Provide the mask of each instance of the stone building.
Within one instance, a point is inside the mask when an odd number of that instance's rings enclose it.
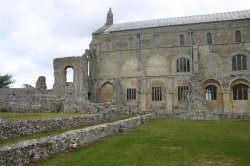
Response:
[[[162,110],[166,112],[171,112],[177,109],[184,104],[191,104],[199,102],[208,110],[212,112],[250,112],[250,92],[249,88],[250,84],[250,10],[202,15],[171,18],[132,22],[113,24],[113,17],[112,10],[109,9],[107,16],[105,25],[92,33],[92,40],[88,49],[82,57],[76,57],[58,58],[54,60],[54,64],[55,80],[54,89],[61,92],[76,99],[88,99],[93,102],[110,102],[123,105],[127,105],[142,111],[149,110]],[[69,68],[74,69],[73,82],[66,82],[66,73]],[[196,94],[196,97],[191,100],[192,94]]]

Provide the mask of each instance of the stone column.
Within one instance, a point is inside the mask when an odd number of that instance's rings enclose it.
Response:
[[[169,112],[173,112],[173,82],[172,78],[168,78],[167,81],[167,95],[166,93],[167,101],[167,110],[165,111]]]
[[[230,112],[232,106],[230,98],[230,93],[225,90],[222,95],[223,95],[223,112]]]
[[[147,77],[141,77],[140,80],[140,85],[139,94],[140,92],[139,97],[139,110],[142,111],[146,111],[147,109]]]
[[[198,47],[199,46],[195,45],[193,47],[193,63],[194,67],[193,65],[194,69],[194,72],[197,73],[198,71],[198,63],[199,65],[198,56]]]

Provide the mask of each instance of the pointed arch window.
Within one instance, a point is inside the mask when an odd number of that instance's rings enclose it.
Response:
[[[189,59],[185,58],[186,57],[182,57],[176,60],[176,68],[177,72],[190,72],[190,63]]]
[[[217,96],[216,95],[217,91],[217,87],[213,85],[208,85],[208,87],[207,85],[205,89],[206,91],[206,97],[205,95],[206,99],[207,100],[216,100]]]
[[[247,70],[247,60],[245,55],[236,55],[232,57],[232,69],[233,71],[242,70]]]
[[[241,33],[238,29],[236,32],[235,30],[235,42],[241,42]]]
[[[233,100],[248,100],[248,89],[249,87],[247,85],[243,84],[237,84],[232,87],[233,91]]]
[[[212,44],[212,35],[209,31],[209,33],[207,33],[207,44]]]
[[[184,46],[185,44],[185,38],[183,34],[181,34],[179,38],[180,44],[180,46]]]

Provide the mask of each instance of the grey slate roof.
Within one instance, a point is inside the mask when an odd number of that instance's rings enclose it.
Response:
[[[244,11],[239,11],[222,13],[218,13],[202,15],[190,16],[172,18],[168,18],[151,20],[140,21],[123,23],[114,24],[105,30],[104,33],[108,33],[112,32],[121,31],[131,30],[158,27],[168,26],[177,25],[183,25],[200,23],[213,22],[224,21],[235,20],[246,19],[250,19],[250,10],[242,10]]]

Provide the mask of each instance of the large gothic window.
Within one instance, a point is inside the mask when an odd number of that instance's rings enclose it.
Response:
[[[180,46],[184,46],[185,44],[185,39],[183,34],[181,34],[179,39],[180,43]]]
[[[236,32],[235,30],[235,42],[241,42],[241,33],[238,29]]]
[[[217,95],[216,97],[216,95],[217,91],[216,93],[217,89],[217,87],[213,85],[209,85],[205,88],[206,92],[206,100],[216,100]]]
[[[242,70],[247,70],[247,63],[246,56],[242,55],[236,55],[232,57],[232,69],[233,71]]]
[[[176,71],[179,72],[190,72],[190,63],[189,59],[183,57],[176,60]]]
[[[248,100],[248,89],[249,87],[247,85],[243,84],[237,84],[232,87],[233,91],[233,100]]]
[[[207,44],[212,44],[212,35],[209,31],[209,33],[207,33]]]

